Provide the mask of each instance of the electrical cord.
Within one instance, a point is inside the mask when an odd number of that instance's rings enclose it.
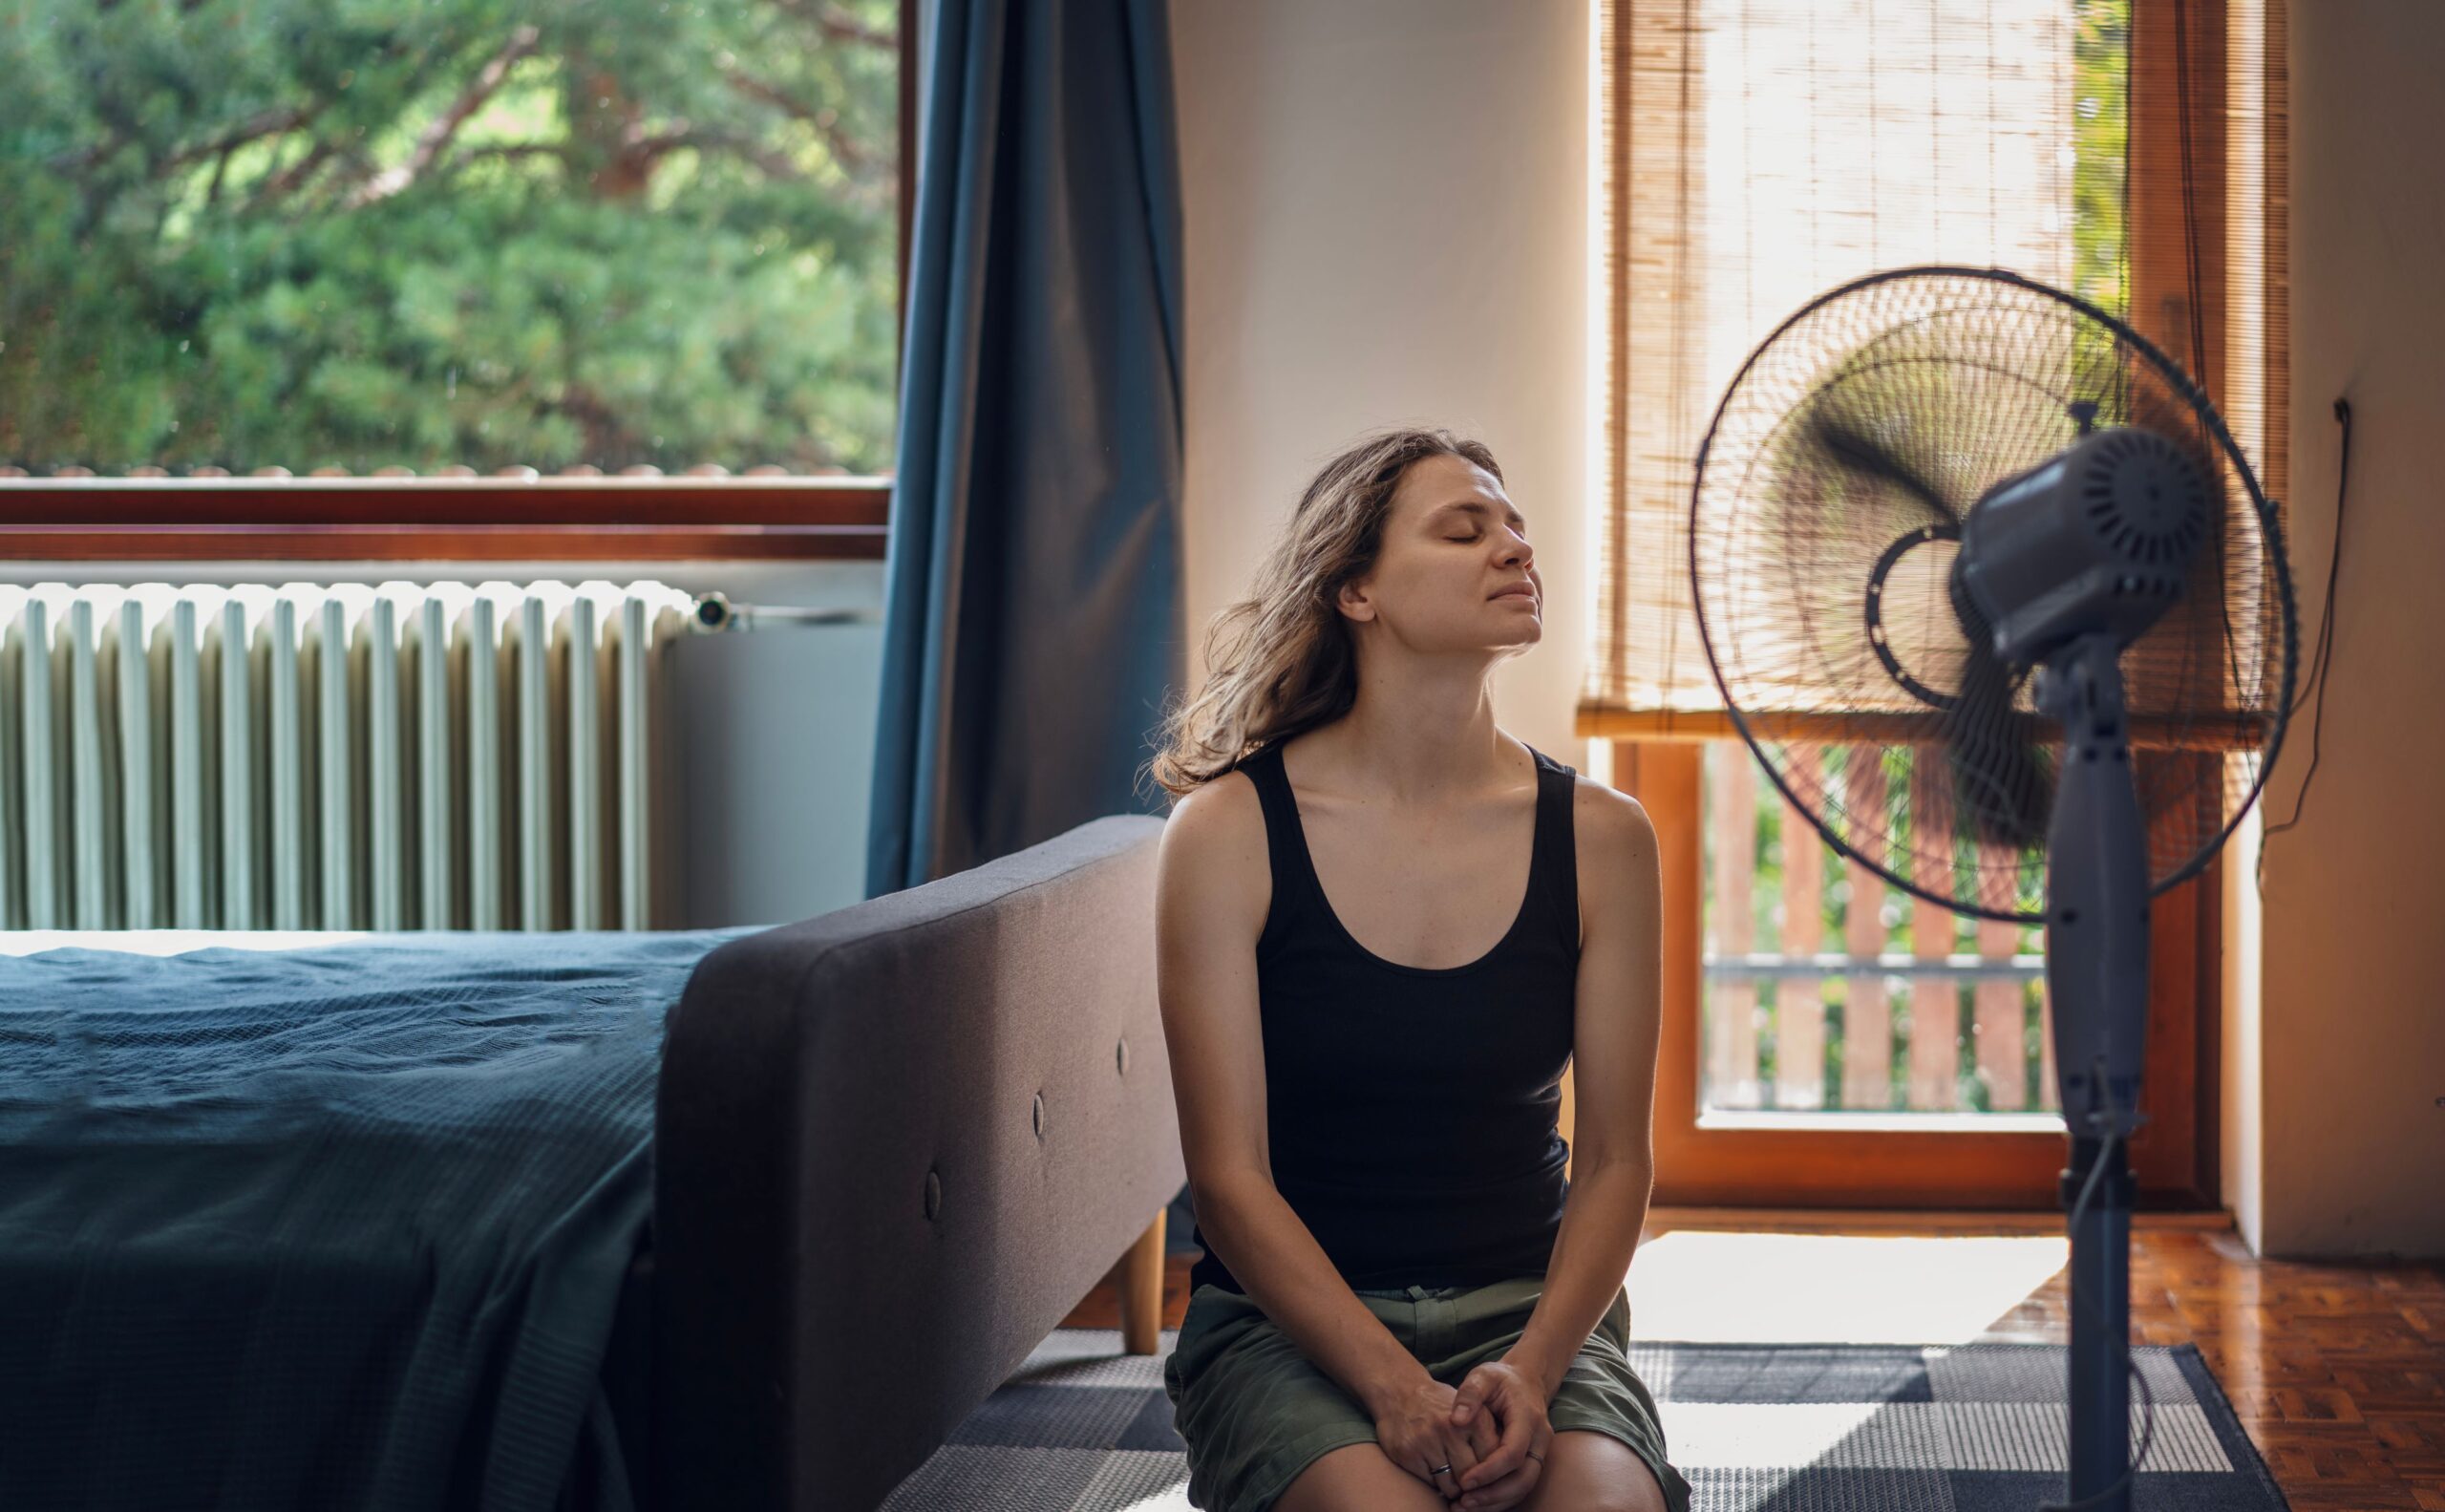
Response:
[[[2255,882],[2263,898],[2265,841],[2299,824],[2307,788],[2318,767],[2328,665],[2331,657],[2335,592],[2342,544],[2352,424],[2351,409],[2348,399],[2340,396],[2334,402],[2334,416],[2342,427],[2334,537],[2329,555],[2329,570],[2321,615],[2321,626],[2312,650],[2310,675],[2315,684],[2316,708],[2313,715],[2310,765],[2297,793],[2293,815],[2283,822],[2264,830],[2259,841]],[[2286,713],[2287,719],[2310,700],[2311,695],[2307,690]]]
[[[2137,1466],[2144,1461],[2153,1442],[2155,1408],[2153,1394],[2136,1362],[2128,1356],[2126,1336],[2126,1370],[2139,1387],[2143,1405],[2142,1429],[2139,1446],[2116,1481],[2091,1496],[2068,1502],[2041,1502],[2037,1512],[2076,1512],[2108,1500],[2132,1481]],[[2079,1222],[2101,1176],[2113,1157],[2121,1135],[2119,1129],[2110,1126],[2070,1216],[2069,1228],[2076,1243]],[[2107,1321],[2098,1306],[2082,1290],[2076,1263],[2069,1273],[2076,1327],[2080,1304],[2086,1301],[2092,1321],[2102,1325]],[[2096,1065],[2096,1085],[2110,1089],[2101,1056]]]

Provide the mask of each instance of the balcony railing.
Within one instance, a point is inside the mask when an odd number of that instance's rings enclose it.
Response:
[[[1892,885],[1860,861],[1839,858],[1763,775],[1745,743],[1711,742],[1705,759],[1704,1010],[1701,1038],[1700,1109],[1707,1113],[2052,1114],[2057,1109],[2041,929],[2034,925],[1970,919]],[[1882,807],[1882,777],[1875,760],[1850,761],[1846,751],[1834,764],[1854,812]],[[1813,780],[1835,747],[1793,746],[1786,752],[1790,769]]]

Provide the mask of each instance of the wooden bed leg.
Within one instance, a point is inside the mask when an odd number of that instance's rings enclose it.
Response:
[[[1117,1268],[1119,1309],[1123,1349],[1127,1353],[1151,1355],[1158,1352],[1162,1317],[1166,1209],[1159,1209],[1150,1225],[1134,1243]]]

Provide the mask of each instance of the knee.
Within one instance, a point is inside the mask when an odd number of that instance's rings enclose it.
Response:
[[[1623,1499],[1621,1504],[1626,1512],[1670,1512],[1657,1475],[1634,1456],[1634,1464],[1622,1489]]]
[[[1372,1439],[1329,1451],[1297,1476],[1273,1504],[1274,1512],[1445,1512],[1449,1505],[1437,1491],[1394,1463]]]
[[[1522,1512],[1670,1512],[1656,1475],[1628,1446],[1607,1436],[1592,1433],[1557,1433],[1549,1457],[1547,1472],[1523,1507]]]
[[[1626,1462],[1585,1505],[1586,1512],[1670,1512],[1655,1473],[1634,1455],[1626,1454],[1623,1458]]]
[[[1642,1466],[1610,1484],[1577,1488],[1565,1495],[1548,1497],[1527,1502],[1526,1512],[1670,1512],[1652,1473]]]
[[[1607,1500],[1600,1502],[1601,1512],[1670,1512],[1656,1476],[1642,1460],[1634,1464],[1618,1488]]]

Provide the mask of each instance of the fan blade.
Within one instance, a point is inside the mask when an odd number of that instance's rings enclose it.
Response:
[[[1829,414],[1825,404],[1813,407],[1807,423],[1809,439],[1829,456],[1860,474],[1889,482],[1925,504],[1939,522],[1959,526],[1963,515],[1928,479],[1923,477],[1879,439],[1848,419]]]
[[[2020,678],[1994,653],[1991,628],[1967,590],[1957,560],[1949,578],[1949,596],[1967,643],[1959,692],[1943,715],[1946,751],[1958,810],[1970,816],[1980,838],[1997,845],[2024,849],[2042,848],[2046,842],[2054,783],[2050,758],[2037,738],[2039,721],[2013,706]]]
[[[1977,835],[1991,843],[2015,848],[2042,847],[2046,838],[2052,787],[2052,764],[2034,736],[2037,722],[2013,706],[2019,679],[1993,652],[1991,628],[1966,590],[1956,566],[1949,583],[1953,612],[1967,643],[1960,692],[1943,714],[1946,757],[1959,812],[1968,816]],[[1925,506],[1935,522],[1958,531],[1964,515],[1935,483],[1865,426],[1821,403],[1812,408],[1807,423],[1807,438],[1826,456],[1854,472],[1883,482]]]

